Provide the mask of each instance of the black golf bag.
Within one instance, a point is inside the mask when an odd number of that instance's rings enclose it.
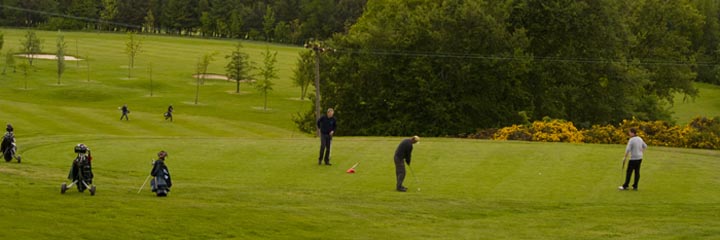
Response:
[[[74,161],[68,177],[72,182],[76,183],[77,188],[79,192],[83,192],[87,187],[92,185],[93,178],[94,176],[92,172],[91,162],[87,156],[78,156]],[[90,194],[94,194],[94,190],[92,190]]]
[[[16,146],[14,136],[15,135],[11,132],[7,132],[4,136],[1,144],[0,145],[0,152],[2,152],[3,157],[6,162],[8,162],[12,160],[16,153]]]
[[[151,174],[154,178],[151,180],[152,192],[155,192],[157,196],[162,197],[167,195],[172,185],[171,177],[167,167],[164,163],[164,160],[156,160],[152,169]]]

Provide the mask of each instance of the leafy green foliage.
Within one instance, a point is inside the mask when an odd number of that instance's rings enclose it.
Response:
[[[671,120],[667,106],[678,92],[692,97],[698,94],[692,83],[696,75],[692,39],[701,32],[702,18],[687,1],[626,1],[612,0],[590,1],[545,0],[491,1],[415,1],[383,0],[368,3],[365,13],[346,35],[335,36],[330,43],[336,52],[322,56],[323,67],[321,76],[322,106],[336,106],[345,112],[341,125],[350,127],[349,135],[454,135],[495,127],[541,119],[545,116],[557,119],[566,119],[586,129],[594,124],[612,124],[634,116],[644,120]]]
[[[139,38],[135,32],[128,32],[127,35],[127,40],[125,44],[125,51],[129,58],[128,73],[128,78],[132,78],[132,69],[134,68],[135,64],[135,59],[138,54],[142,52],[142,39]]]
[[[230,60],[225,67],[227,77],[232,80],[236,81],[236,93],[240,93],[240,82],[244,80],[249,81],[250,77],[251,63],[247,54],[242,51],[242,44],[238,43],[235,48],[230,54],[225,56],[225,58]]]
[[[42,39],[38,38],[36,32],[31,30],[28,30],[25,35],[25,37],[21,40],[20,44],[22,53],[27,54],[28,64],[32,67],[35,55],[41,53],[42,49]]]
[[[273,90],[273,80],[278,78],[276,66],[277,60],[277,52],[271,52],[268,46],[263,54],[264,58],[263,62],[263,66],[259,70],[259,76],[262,78],[255,83],[255,87],[264,97],[264,104],[263,109],[267,112],[267,96],[269,92]]]
[[[314,81],[314,57],[312,51],[301,51],[297,62],[296,67],[293,71],[293,82],[296,86],[300,87],[300,99],[304,100],[305,96],[307,95],[310,84]]]

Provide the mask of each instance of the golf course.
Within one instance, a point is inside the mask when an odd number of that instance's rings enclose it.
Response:
[[[293,85],[293,71],[303,47],[241,41],[255,67],[261,67],[265,50],[278,53],[276,67],[278,75],[264,110],[264,96],[249,83],[241,83],[240,93],[235,93],[235,81],[208,79],[199,87],[194,76],[200,57],[216,52],[207,73],[224,74],[228,56],[239,41],[200,38],[141,35],[142,47],[131,70],[125,48],[128,35],[116,33],[36,31],[43,44],[42,52],[54,55],[57,36],[62,34],[67,44],[66,54],[82,60],[65,62],[66,70],[58,82],[57,60],[36,59],[28,70],[7,68],[0,78],[0,124],[12,123],[22,163],[0,162],[0,239],[720,239],[720,151],[649,146],[645,154],[639,191],[618,191],[626,173],[621,168],[625,145],[550,143],[424,137],[414,148],[411,167],[405,180],[408,192],[396,192],[393,154],[399,142],[408,136],[386,137],[344,137],[340,124],[332,144],[332,166],[317,165],[319,138],[298,131],[291,117],[312,107],[310,99],[300,99],[300,87]],[[684,124],[697,115],[720,116],[720,86],[698,83],[699,97],[673,105],[677,122]],[[72,188],[62,195],[59,187],[66,182],[74,156],[73,147],[80,142],[92,149],[95,195]],[[169,153],[166,163],[173,177],[173,188],[167,198],[157,198],[146,185],[138,194],[160,149]],[[3,57],[9,48],[16,52],[27,30],[4,29]],[[166,121],[162,115],[170,104],[174,106],[174,122]],[[128,121],[120,120],[123,103],[131,110]],[[344,172],[358,162],[354,175]],[[15,57],[16,63],[28,62],[23,58]],[[341,120],[344,114],[338,110],[336,117]]]

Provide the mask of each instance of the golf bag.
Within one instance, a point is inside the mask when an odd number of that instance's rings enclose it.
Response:
[[[154,177],[151,181],[152,192],[155,192],[158,197],[162,197],[167,196],[168,192],[169,192],[172,185],[171,177],[167,167],[164,163],[164,160],[157,160],[154,162],[154,166],[150,174]]]
[[[3,157],[7,163],[8,162],[11,161],[16,154],[16,146],[14,136],[15,135],[11,132],[7,132],[4,136],[1,144],[0,145],[0,152],[2,152]],[[18,161],[20,161],[19,158]]]
[[[68,179],[72,181],[68,186],[65,182],[61,186],[61,193],[64,194],[73,184],[76,185],[79,192],[84,192],[84,190],[89,189],[91,195],[95,195],[96,188],[92,184],[94,176],[92,169],[91,163],[92,157],[88,148],[83,144],[78,144],[75,148],[75,153],[78,153],[78,155],[74,160],[70,171],[68,177]]]
[[[74,182],[76,182],[77,188],[79,192],[83,192],[87,187],[91,185],[94,176],[92,172],[91,162],[87,156],[78,156],[73,162],[73,164],[69,174],[68,178]]]

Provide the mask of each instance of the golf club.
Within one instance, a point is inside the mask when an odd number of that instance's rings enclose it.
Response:
[[[145,180],[143,184],[140,189],[139,189],[137,193],[139,194],[147,183],[151,176],[152,175],[148,175]]]
[[[408,168],[410,169],[411,175],[412,175],[414,179],[415,185],[418,185],[417,191],[419,192],[421,190],[419,186],[419,182],[411,166],[408,163]]]

